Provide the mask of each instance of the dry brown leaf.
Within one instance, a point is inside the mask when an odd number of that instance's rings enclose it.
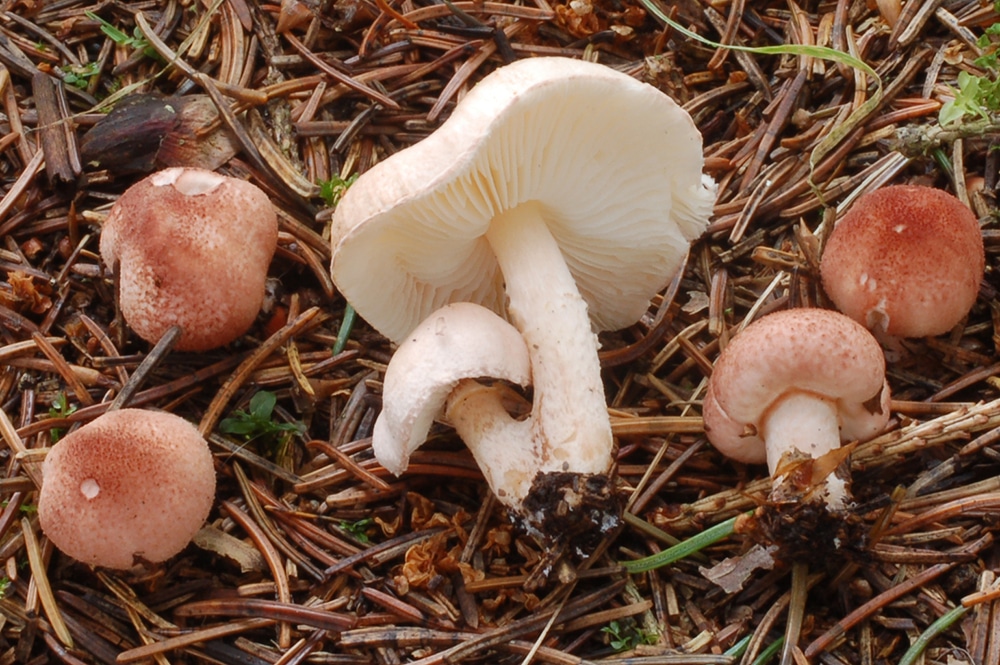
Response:
[[[51,289],[46,285],[37,285],[32,277],[20,271],[11,271],[8,275],[8,281],[12,288],[15,299],[28,308],[34,313],[41,314],[49,310],[53,304],[50,297]]]

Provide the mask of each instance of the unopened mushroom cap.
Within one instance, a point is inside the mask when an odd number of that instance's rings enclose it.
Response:
[[[880,345],[865,328],[842,314],[824,309],[793,309],[768,315],[748,326],[733,339],[716,361],[703,406],[706,434],[714,446],[731,459],[748,463],[764,463],[766,459],[765,445],[759,434],[764,416],[777,401],[794,392],[804,392],[837,402],[842,440],[866,439],[880,432],[888,418],[888,389],[884,379],[885,361]]]
[[[143,339],[154,343],[174,324],[184,329],[175,349],[202,351],[227,344],[247,331],[257,316],[264,298],[267,271],[277,243],[277,217],[266,194],[251,183],[202,169],[177,167],[157,172],[130,187],[116,202],[102,228],[100,247],[103,262],[118,270],[121,308],[128,325]]]
[[[374,166],[349,189],[334,212],[332,273],[337,285],[361,315],[386,336],[398,342],[433,311],[452,301],[470,301],[504,312],[503,278],[484,234],[494,216],[525,203],[537,204],[550,232],[556,239],[597,329],[617,329],[634,323],[648,307],[649,298],[664,286],[679,268],[691,240],[702,234],[714,202],[714,186],[702,176],[702,139],[689,115],[661,91],[606,66],[564,58],[528,58],[497,69],[473,88],[443,125],[428,138]]]
[[[977,219],[970,209],[953,195],[935,188],[910,185],[897,185],[876,190],[859,198],[837,224],[824,250],[821,266],[823,288],[842,312],[871,329],[902,337],[923,337],[947,332],[966,316],[976,300],[985,265],[983,240]]]
[[[38,511],[42,530],[59,549],[80,562],[117,569],[130,568],[138,558],[159,563],[181,551],[205,522],[214,500],[215,480],[213,461],[206,442],[192,423],[170,413],[133,409],[111,411],[66,436],[52,448],[45,459]]]

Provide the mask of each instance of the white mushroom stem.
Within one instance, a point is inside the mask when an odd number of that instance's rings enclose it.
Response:
[[[383,381],[383,409],[374,426],[372,446],[380,463],[398,476],[406,469],[411,453],[423,443],[433,420],[442,410],[472,453],[495,494],[505,506],[521,513],[539,473],[559,471],[580,474],[605,474],[611,466],[611,434],[600,376],[596,337],[590,330],[587,309],[544,222],[534,213],[526,218],[530,234],[512,227],[517,221],[497,220],[506,227],[499,244],[501,255],[519,257],[526,265],[517,267],[519,279],[510,281],[512,318],[521,323],[521,331],[484,307],[466,302],[453,303],[435,311],[403,340],[389,364]],[[534,383],[533,413],[523,420],[510,415],[524,401],[504,381],[524,386]],[[529,240],[520,249],[513,240],[520,233]]]
[[[517,421],[512,419],[504,406],[504,393],[509,389],[503,384],[488,386],[474,380],[467,379],[461,381],[449,395],[444,415],[471,451],[491,488],[504,505],[516,507],[528,493],[537,472],[537,453],[531,431],[532,425],[530,420]]]
[[[567,472],[585,474],[605,474],[610,468],[613,441],[600,371],[597,338],[591,327],[587,306],[543,217],[541,207],[535,203],[525,203],[502,213],[493,219],[486,235],[504,276],[509,317],[524,339],[530,359],[534,394],[531,421],[531,431],[539,472]],[[511,420],[510,440],[521,435],[521,427],[516,427]],[[475,444],[465,439],[472,448]]]
[[[765,441],[768,466],[773,479],[775,489],[788,479],[785,475],[774,475],[781,470],[783,457],[787,454],[797,452],[813,459],[819,459],[841,446],[838,412],[836,402],[808,392],[793,392],[777,402],[763,420],[760,433]],[[822,482],[827,505],[832,510],[844,509],[850,497],[846,482],[831,472]]]

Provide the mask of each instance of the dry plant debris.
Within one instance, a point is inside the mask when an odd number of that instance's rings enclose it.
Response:
[[[774,2],[630,0],[512,1],[284,0],[270,5],[246,0],[5,0],[0,3],[0,431],[3,442],[0,524],[0,663],[556,663],[760,663],[768,655],[785,663],[996,663],[1000,657],[1000,550],[993,544],[1000,511],[1000,373],[996,203],[998,175],[997,11],[989,1],[955,0]],[[404,477],[393,479],[373,461],[369,439],[391,346],[363,323],[341,326],[350,313],[329,278],[328,207],[355,174],[431,133],[470,86],[505,61],[550,54],[594,60],[656,84],[689,110],[705,137],[706,170],[721,184],[710,232],[693,248],[685,273],[651,303],[646,319],[622,333],[602,335],[604,375],[628,520],[585,560],[552,562],[534,541],[508,525],[467,452],[448,428],[439,425]],[[894,398],[889,432],[853,449],[854,531],[865,535],[850,557],[772,562],[744,517],[730,536],[666,567],[626,576],[618,562],[647,556],[756,508],[770,490],[765,468],[729,463],[706,443],[699,414],[707,377],[720,350],[745,324],[781,307],[830,306],[818,285],[819,256],[837,214],[863,193],[896,181],[946,188],[968,202],[983,227],[988,270],[969,318],[943,336],[905,341],[887,371]],[[276,207],[281,230],[264,310],[249,333],[222,350],[198,355],[172,351],[169,339],[151,348],[125,328],[115,309],[114,286],[96,253],[101,223],[112,203],[143,170],[180,160],[196,160],[264,187]],[[44,453],[63,433],[95,418],[113,405],[165,409],[195,423],[212,446],[219,483],[214,509],[194,544],[167,563],[120,572],[90,569],[56,552],[40,532],[34,510]],[[764,55],[705,45],[660,22],[656,12],[715,42],[743,45],[822,45],[853,54],[875,68],[882,86],[864,71],[809,55]],[[85,138],[113,102],[156,93],[140,115],[120,115],[98,147]],[[269,426],[220,427],[239,412],[262,416],[260,393],[274,394]]]

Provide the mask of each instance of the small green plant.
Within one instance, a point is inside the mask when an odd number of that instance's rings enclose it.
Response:
[[[655,644],[658,638],[658,634],[643,629],[637,626],[633,619],[620,620],[613,620],[600,631],[608,636],[609,645],[617,652],[621,652],[631,650],[640,645],[648,645]]]
[[[954,91],[954,99],[947,101],[939,111],[939,125],[946,126],[959,122],[967,116],[976,116],[988,122],[996,112],[1000,110],[1000,79],[997,74],[1000,70],[1000,23],[994,23],[986,29],[977,41],[977,45],[984,53],[973,61],[976,66],[986,69],[989,74],[981,77],[965,71],[958,72],[957,81],[958,89]],[[1000,13],[1000,2],[994,2],[994,10]]]
[[[328,207],[335,207],[349,187],[357,180],[358,174],[356,173],[345,179],[335,174],[331,179],[319,182],[321,196]]]
[[[247,441],[258,439],[268,439],[282,441],[294,434],[304,432],[304,426],[300,423],[285,423],[274,421],[273,414],[277,400],[273,393],[266,391],[259,391],[250,399],[248,411],[237,410],[229,417],[222,420],[219,424],[219,428],[223,433],[236,435],[244,437]]]
[[[0,599],[5,598],[8,590],[11,584],[10,578],[5,575],[0,578]]]
[[[52,401],[48,413],[49,417],[54,419],[59,418],[66,418],[76,411],[77,406],[69,404],[67,396],[65,392],[59,392]],[[61,436],[63,431],[61,428],[54,428],[50,430],[50,439],[53,444],[57,442]]]
[[[37,505],[32,503],[24,503],[18,507],[21,513],[28,515],[32,515],[37,513]],[[3,500],[5,501],[0,502],[0,507],[6,508],[10,502],[7,500]]]
[[[353,522],[342,519],[339,523],[340,528],[347,532],[358,541],[364,544],[368,544],[370,540],[367,534],[367,529],[374,524],[374,518],[368,517]]]
[[[84,13],[88,19],[99,22],[101,31],[104,34],[117,44],[138,50],[148,57],[155,58],[159,57],[139,28],[135,27],[131,36],[105,20],[93,12],[88,11]]]
[[[62,74],[63,81],[67,84],[82,89],[87,89],[90,79],[99,73],[100,69],[97,63],[88,63],[81,66],[71,66],[59,67]]]
[[[958,89],[954,91],[954,98],[944,103],[939,112],[939,123],[943,126],[955,124],[967,116],[977,116],[985,120],[989,120],[992,113],[1000,110],[1000,80],[992,80],[986,77],[977,76],[965,71],[960,71],[957,78]]]

